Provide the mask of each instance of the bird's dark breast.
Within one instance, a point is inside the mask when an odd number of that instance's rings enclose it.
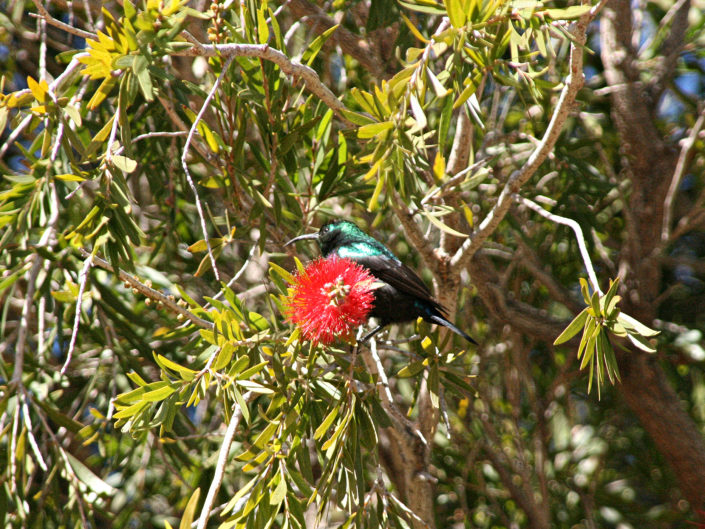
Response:
[[[418,307],[418,301],[413,297],[402,293],[390,285],[384,285],[374,291],[375,296],[374,307],[370,313],[370,317],[378,318],[380,324],[397,323],[413,321],[422,315]]]

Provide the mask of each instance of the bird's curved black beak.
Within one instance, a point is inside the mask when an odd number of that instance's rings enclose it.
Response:
[[[284,247],[288,246],[295,242],[302,240],[306,240],[317,239],[318,237],[318,233],[313,233],[311,234],[307,234],[301,235],[292,239],[284,244]]]

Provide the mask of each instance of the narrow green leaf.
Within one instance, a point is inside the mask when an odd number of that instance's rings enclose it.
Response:
[[[383,133],[388,130],[392,129],[394,127],[394,123],[391,121],[386,121],[384,122],[371,124],[362,126],[358,130],[358,138],[363,139],[368,139],[376,136]]]
[[[372,118],[363,114],[349,110],[345,109],[341,112],[351,123],[362,126],[376,123],[376,121]]]
[[[443,86],[443,85],[433,72],[427,67],[425,70],[427,76],[430,81],[436,95],[439,99],[443,98],[453,91],[451,90]]]
[[[320,439],[328,430],[331,425],[337,416],[339,412],[340,408],[340,403],[332,409],[323,421],[318,427],[315,431],[313,437],[316,440]]]
[[[280,479],[273,491],[271,492],[269,501],[270,505],[277,506],[281,504],[284,499],[286,495],[287,489],[287,484],[285,479],[283,479],[279,474],[277,475]],[[270,487],[274,480],[274,479],[270,483]]]
[[[255,375],[261,371],[269,363],[265,361],[260,363],[253,366],[239,374],[237,378],[244,380],[251,379]]]
[[[77,175],[71,174],[58,174],[53,177],[63,181],[67,181],[80,182],[87,180],[85,178]]]
[[[95,474],[85,465],[70,453],[65,451],[65,454],[71,467],[75,473],[76,477],[83,483],[93,492],[100,495],[112,495],[117,491],[111,486]]]
[[[200,495],[200,487],[195,489],[190,498],[184,511],[184,513],[180,523],[179,529],[190,529],[193,522]]]
[[[584,300],[585,304],[589,305],[591,304],[591,300],[589,292],[588,284],[586,279],[581,277],[579,280],[582,295],[583,295]]]
[[[600,316],[604,316],[602,313],[600,305],[600,297],[597,291],[595,291],[591,297],[590,302],[591,307],[594,312],[595,316],[599,317]]]
[[[258,40],[260,44],[266,44],[269,39],[269,28],[267,24],[267,18],[265,12],[267,10],[266,3],[257,8],[257,24]]]
[[[134,59],[132,68],[137,78],[140,89],[146,101],[151,102],[153,99],[153,87],[148,66],[149,66],[147,59],[142,55],[136,55]]]
[[[445,3],[447,13],[450,21],[453,26],[458,29],[464,27],[467,20],[465,11],[463,10],[463,6],[461,0],[444,0],[444,5]]]
[[[285,281],[289,284],[294,284],[294,276],[289,272],[283,268],[276,264],[272,262],[269,263],[270,269],[270,274],[275,273],[281,277]]]
[[[638,334],[644,337],[650,338],[660,334],[660,331],[652,329],[625,313],[620,313],[617,319],[627,330],[633,330]]]
[[[164,400],[177,389],[172,386],[166,382],[162,382],[160,386],[153,390],[146,392],[142,397],[143,402],[154,402]]]
[[[332,35],[337,29],[339,25],[333,26],[317,37],[312,42],[304,53],[302,59],[302,61],[306,63],[309,67],[313,62],[318,54],[325,43]]]
[[[587,309],[585,309],[577,315],[565,329],[554,341],[554,345],[558,345],[567,341],[571,339],[575,335],[583,328],[588,317]]]
[[[412,377],[416,375],[424,369],[424,361],[415,361],[405,366],[397,373],[397,377],[404,378]]]
[[[429,374],[428,381],[429,394],[431,401],[432,406],[435,410],[439,409],[440,403],[439,391],[440,391],[438,364],[434,362],[431,367]]]
[[[586,319],[584,327],[583,332],[577,353],[577,358],[580,359],[589,338],[593,331],[596,324],[595,319],[591,317]]]
[[[630,332],[627,337],[632,343],[634,345],[638,348],[646,352],[651,353],[655,353],[656,349],[652,346],[648,340],[642,336],[638,334],[634,334]]]
[[[226,505],[223,510],[223,514],[226,514],[230,512],[237,506],[240,501],[257,483],[261,482],[261,475],[255,475],[247,484],[242,487],[235,493],[231,499]]]
[[[596,349],[595,345],[596,343],[597,337],[601,331],[601,325],[596,325],[592,328],[588,339],[586,343],[585,350],[582,361],[580,367],[581,370],[591,361],[595,353]]]
[[[352,410],[350,408],[339,424],[331,438],[322,445],[321,449],[325,451],[335,444],[342,434],[348,430],[348,426],[352,415]]]
[[[426,116],[415,94],[412,94],[410,98],[410,102],[412,113],[416,121],[418,128],[422,129],[426,127],[428,123]]]
[[[469,236],[466,234],[458,231],[448,226],[442,222],[434,215],[428,212],[424,211],[423,214],[429,221],[442,231],[454,236],[462,238],[466,238]]]
[[[132,417],[136,415],[149,405],[149,403],[142,401],[138,402],[121,410],[112,415],[114,419],[127,419]],[[115,407],[118,408],[118,406]]]
[[[257,437],[252,444],[258,448],[263,449],[268,442],[270,441],[280,424],[278,420],[276,420],[269,423],[262,431]]]
[[[115,155],[111,157],[111,159],[114,165],[119,169],[128,174],[134,172],[137,166],[137,162],[125,156],[119,155]]]
[[[191,381],[196,376],[197,371],[187,368],[178,364],[159,354],[155,354],[155,360],[160,367],[165,370],[171,370],[179,374],[183,380],[187,381]]]
[[[235,385],[232,386],[232,391],[234,395],[242,414],[245,421],[248,425],[250,422],[250,414],[249,407],[246,402],[241,393],[240,393]]]
[[[575,19],[580,17],[591,10],[592,6],[590,5],[576,5],[565,8],[555,9],[551,8],[545,10],[546,14],[553,20],[566,20]]]
[[[213,364],[212,369],[217,372],[227,366],[230,362],[232,358],[235,348],[230,342],[226,342],[221,348],[218,354],[216,359]]]

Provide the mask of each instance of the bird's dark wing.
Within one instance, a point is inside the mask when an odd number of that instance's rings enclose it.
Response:
[[[431,292],[421,278],[417,275],[415,271],[402,263],[384,257],[376,256],[358,256],[354,260],[359,264],[366,268],[378,279],[392,286],[398,291],[428,303],[442,314],[447,313],[447,310],[433,298]]]

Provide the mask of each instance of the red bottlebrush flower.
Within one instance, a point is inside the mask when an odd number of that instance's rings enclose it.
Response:
[[[334,256],[327,259],[319,259],[308,264],[304,270],[295,276],[286,301],[287,308],[286,313],[287,319],[299,327],[304,338],[315,343],[331,344],[339,337],[349,337],[352,333],[353,328],[365,322],[369,313],[373,307],[375,278],[366,269],[349,259],[344,259]]]

